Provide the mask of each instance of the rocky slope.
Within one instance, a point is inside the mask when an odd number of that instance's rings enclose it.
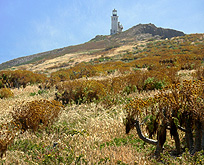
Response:
[[[151,24],[140,24],[131,28],[127,31],[126,31],[123,33],[120,34],[124,37],[130,36],[134,36],[138,37],[140,35],[145,34],[149,34],[154,37],[156,36],[163,39],[167,38],[171,38],[177,36],[183,36],[184,34],[183,32],[171,29],[167,29],[154,26],[156,25],[149,23]]]

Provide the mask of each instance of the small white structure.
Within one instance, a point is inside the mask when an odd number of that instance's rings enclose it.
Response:
[[[122,32],[123,27],[122,24],[121,25],[119,21],[118,23],[118,17],[120,16],[117,16],[117,11],[115,8],[112,12],[111,21],[111,26],[110,35],[117,34],[115,33]]]

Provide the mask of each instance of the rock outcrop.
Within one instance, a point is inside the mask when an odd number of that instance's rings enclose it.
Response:
[[[168,29],[157,27],[153,24],[149,23],[151,24],[140,24],[128,30],[131,31],[131,29],[134,34],[132,35],[146,34],[148,34],[146,33],[153,35],[151,36],[155,36],[157,35],[164,39],[167,38],[171,38],[177,36],[184,36],[185,34],[183,32],[171,29]]]

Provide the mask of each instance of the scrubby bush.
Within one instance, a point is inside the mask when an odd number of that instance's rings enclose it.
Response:
[[[42,74],[34,73],[31,71],[15,70],[17,71],[1,71],[0,74],[0,88],[4,87],[11,88],[17,88],[22,87],[20,86],[26,87],[27,84],[43,83],[46,79],[46,76]]]
[[[38,129],[42,123],[43,126],[48,126],[48,124],[53,123],[53,122],[58,116],[63,106],[62,105],[60,102],[53,100],[54,101],[42,100],[34,101],[26,103],[23,103],[13,108],[12,116],[14,120],[16,123],[20,123],[22,126],[23,131],[26,131],[27,129],[31,129],[34,131],[38,130]]]
[[[126,105],[127,114],[126,129],[127,134],[132,128],[136,127],[139,137],[146,142],[157,146],[155,153],[158,157],[162,151],[163,146],[166,140],[167,129],[169,129],[171,135],[175,141],[176,150],[175,154],[179,155],[182,152],[181,147],[181,140],[178,131],[180,130],[185,132],[185,147],[193,154],[203,149],[204,151],[204,90],[204,79],[196,81],[185,81],[181,84],[174,84],[162,90],[157,94],[155,96],[144,99],[136,98]],[[139,122],[143,122],[147,127],[150,139],[155,134],[157,134],[157,140],[148,139],[141,133],[140,124]],[[193,136],[193,132],[195,132],[195,139]]]
[[[1,89],[0,90],[0,97],[1,99],[6,98],[13,97],[14,95],[12,91],[8,88],[3,88]]]
[[[137,87],[134,85],[129,85],[125,87],[123,91],[125,93],[128,95],[133,92],[136,92],[137,91]]]
[[[157,80],[153,77],[149,77],[145,80],[143,89],[146,90],[163,89],[161,88],[165,87],[165,82],[160,80]]]
[[[92,80],[78,81],[74,80],[76,81],[69,81],[59,85],[58,88],[58,92],[54,95],[56,95],[56,100],[61,100],[63,104],[67,104],[72,102],[73,100],[76,104],[80,104],[86,102],[93,102],[93,101],[102,99],[106,94],[105,90],[106,88],[100,81]]]
[[[28,129],[32,129],[32,130],[37,132],[38,128],[42,128],[49,125],[53,123],[58,116],[60,112],[63,107],[61,103],[57,101],[53,100],[54,101],[42,100],[38,100],[40,101],[35,101],[24,103],[18,105],[13,108],[12,117],[13,118],[10,122],[6,123],[0,124],[0,157],[2,158],[8,147],[8,146],[12,144],[16,136],[20,133],[22,133]]]

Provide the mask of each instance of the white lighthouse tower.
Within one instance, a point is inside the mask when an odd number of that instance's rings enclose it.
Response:
[[[120,16],[117,16],[117,11],[115,8],[112,12],[111,21],[111,26],[110,35],[117,34],[115,33],[122,32],[123,27],[122,24],[121,25],[119,21],[118,23],[118,17]]]

